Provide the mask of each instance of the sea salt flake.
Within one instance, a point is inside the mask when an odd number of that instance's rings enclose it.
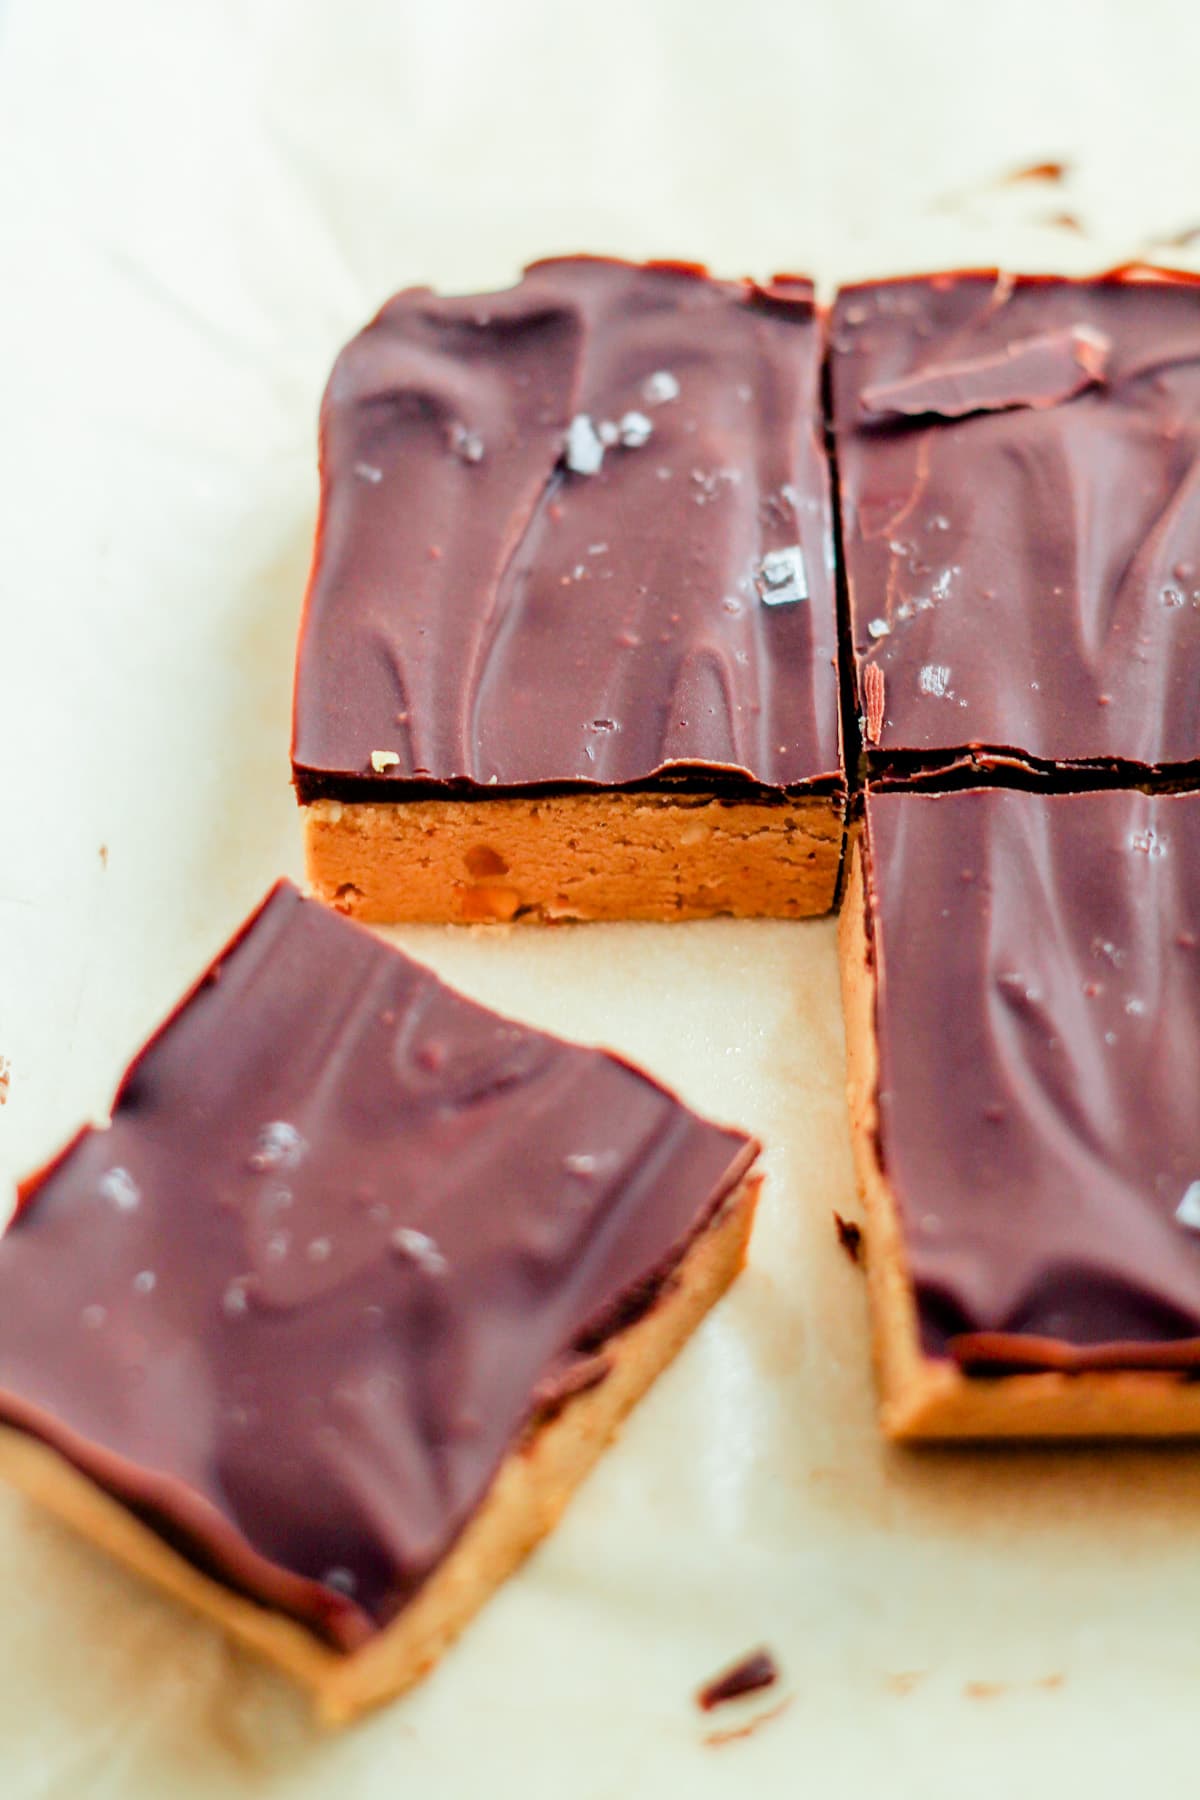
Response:
[[[152,1292],[157,1284],[157,1278],[155,1272],[149,1269],[138,1272],[135,1276],[132,1284],[135,1291],[140,1294],[146,1294]]]
[[[370,759],[373,770],[378,773],[399,764],[400,758],[397,752],[389,750],[373,750],[370,755]]]
[[[374,485],[379,484],[383,478],[383,471],[378,467],[364,461],[354,463],[354,474],[360,479]]]
[[[1176,1221],[1189,1230],[1200,1233],[1200,1179],[1196,1179],[1188,1186],[1175,1213]]]
[[[268,1122],[259,1131],[255,1150],[249,1159],[251,1168],[259,1172],[298,1167],[309,1146],[295,1125],[285,1120]]]
[[[918,684],[921,692],[934,697],[944,697],[948,695],[951,671],[947,665],[926,665],[919,671]]]
[[[127,1168],[117,1166],[106,1172],[100,1179],[99,1189],[102,1196],[122,1212],[131,1212],[137,1208],[141,1199],[141,1192]]]
[[[448,1261],[431,1236],[413,1227],[399,1227],[391,1236],[392,1249],[401,1257],[416,1264],[425,1273],[431,1275],[442,1275],[448,1270]]]
[[[481,436],[460,423],[453,426],[452,437],[452,447],[456,455],[465,462],[475,464],[483,459],[485,447]]]
[[[635,411],[624,414],[619,423],[620,443],[627,448],[640,448],[648,442],[653,432],[652,422],[645,414]]]
[[[809,593],[803,552],[799,544],[767,552],[763,558],[757,580],[759,596],[764,605],[773,606],[797,603],[808,599]]]
[[[597,434],[602,445],[606,448],[614,447],[620,440],[620,428],[616,423],[610,420],[602,420],[597,428]]]
[[[249,1307],[249,1297],[244,1279],[235,1279],[228,1284],[222,1297],[222,1306],[225,1313],[231,1317],[245,1316]]]
[[[885,618],[875,618],[868,622],[867,629],[869,635],[874,639],[882,638],[890,634],[890,626]]]
[[[321,1584],[346,1597],[351,1597],[357,1592],[358,1582],[352,1571],[342,1566],[336,1566],[326,1570],[321,1578]]]
[[[644,383],[642,391],[645,399],[650,405],[661,405],[677,399],[680,393],[680,385],[676,377],[670,371],[660,370],[651,374]]]
[[[572,419],[566,435],[564,458],[568,469],[577,474],[590,475],[598,473],[602,466],[605,447],[600,434],[588,415],[580,414]]]

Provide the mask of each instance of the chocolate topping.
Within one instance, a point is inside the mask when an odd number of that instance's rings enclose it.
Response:
[[[926,1351],[981,1368],[1194,1367],[1200,1364],[1200,1230],[1190,1220],[1188,1195],[1200,1195],[1200,796],[1111,791],[1055,796],[996,788],[935,795],[868,793],[865,812],[870,925],[877,987],[880,1155],[900,1216]]]
[[[866,388],[861,397],[861,412],[869,418],[936,416],[953,420],[973,413],[1025,407],[1038,408],[1059,405],[1102,378],[1111,346],[1102,334],[1079,326],[1033,336],[972,360],[929,365],[916,375]]]
[[[535,265],[511,291],[460,298],[415,289],[396,296],[338,359],[321,412],[322,511],[298,660],[293,761],[298,794],[401,799],[441,786],[501,792],[530,785],[622,787],[682,772],[782,789],[839,778],[838,708],[831,512],[819,392],[821,347],[810,282],[784,276],[768,286],[714,281],[692,267],[572,259]]]
[[[1194,773],[1200,753],[1200,280],[1131,267],[1087,282],[971,273],[896,280],[842,290],[832,320],[832,381],[845,566],[858,693],[870,697],[869,670],[878,669],[886,699],[866,754],[871,772],[901,774],[907,765],[936,770],[965,755],[1018,757],[1050,772],[1069,763],[1144,778],[1147,772]]]
[[[774,1685],[779,1677],[778,1667],[769,1651],[761,1649],[748,1655],[716,1677],[699,1690],[696,1697],[698,1706],[703,1710],[708,1711],[748,1694]]]
[[[530,1421],[606,1375],[600,1349],[611,1332],[651,1304],[662,1282],[754,1158],[745,1136],[707,1124],[623,1061],[508,1022],[449,990],[419,965],[281,883],[124,1075],[107,1130],[86,1130],[22,1189],[19,1214],[0,1244],[0,1417],[46,1440],[217,1577],[351,1649],[394,1616],[447,1553]]]

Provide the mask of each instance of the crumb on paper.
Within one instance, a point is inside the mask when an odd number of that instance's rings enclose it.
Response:
[[[1200,242],[1200,224],[1194,224],[1159,234],[1152,235],[1147,241],[1149,245],[1172,249],[1188,249]]]
[[[1079,235],[1086,235],[1086,227],[1078,215],[1068,210],[1059,210],[1046,215],[1041,222],[1051,228],[1069,231]]]
[[[696,1695],[696,1703],[703,1711],[709,1711],[718,1706],[774,1685],[779,1680],[779,1670],[774,1658],[766,1648],[760,1648],[747,1654],[720,1672],[699,1689]]]
[[[787,1712],[794,1702],[794,1695],[788,1697],[741,1725],[711,1732],[706,1735],[703,1741],[708,1748],[720,1748],[733,1742],[751,1737],[763,1727]]]
[[[1048,183],[1059,184],[1065,182],[1071,174],[1071,165],[1063,159],[1048,159],[1021,166],[1001,177],[1002,183],[1010,185],[1024,183]]]
[[[370,755],[371,765],[375,772],[380,773],[390,767],[396,766],[400,763],[400,758],[397,752],[389,750],[373,750]]]
[[[889,1692],[902,1698],[912,1692],[925,1677],[926,1670],[909,1670],[888,1674],[885,1678],[885,1684]]]
[[[0,1055],[0,1105],[6,1104],[11,1081],[11,1061],[5,1056]]]
[[[108,859],[109,853],[107,843],[99,845],[99,857],[102,869],[106,870],[108,865]]]
[[[1005,1694],[1008,1690],[1010,1684],[1003,1682],[980,1680],[972,1680],[964,1684],[963,1693],[966,1698],[977,1700],[989,1700]]]
[[[863,1234],[861,1226],[855,1221],[845,1218],[834,1209],[833,1216],[839,1243],[855,1266],[863,1263]]]

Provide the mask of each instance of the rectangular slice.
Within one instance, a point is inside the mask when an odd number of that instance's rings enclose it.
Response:
[[[852,1132],[866,1221],[868,1275],[884,1427],[894,1438],[1193,1435],[1200,1429],[1200,794],[1150,796],[1121,790],[1055,795],[991,788],[936,795],[868,792],[841,923]]]
[[[537,264],[506,292],[446,298],[421,288],[398,294],[340,356],[324,399],[321,424],[321,515],[297,661],[292,772],[304,813],[309,877],[318,895],[361,920],[672,919],[715,914],[798,916],[830,907],[840,862],[843,815],[831,505],[820,396],[821,336],[810,282],[783,276],[765,286],[712,280],[694,266],[574,258]]]
[[[757,1190],[752,1139],[707,1123],[622,1060],[509,1022],[455,994],[421,966],[281,883],[125,1073],[107,1129],[86,1129],[21,1190],[19,1212],[0,1246],[0,1471],[121,1559],[193,1605],[307,1685],[323,1718],[337,1722],[401,1690],[428,1669],[467,1618],[548,1529],[627,1411],[741,1267]]]
[[[833,309],[831,359],[837,466],[855,678],[868,773],[883,785],[979,781],[981,773],[1074,786],[1110,781],[1176,783],[1200,774],[1200,279],[1136,267],[1083,281],[972,271],[867,283],[842,290]]]

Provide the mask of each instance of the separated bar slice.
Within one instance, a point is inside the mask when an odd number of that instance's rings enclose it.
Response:
[[[468,1617],[550,1526],[618,1423],[735,1274],[743,1259],[757,1188],[752,1140],[699,1119],[664,1089],[617,1058],[511,1023],[455,994],[421,966],[281,883],[127,1071],[107,1129],[87,1129],[21,1190],[19,1211],[0,1247],[0,1471],[124,1561],[193,1605],[308,1685],[324,1717],[337,1722],[401,1690],[429,1668]]]
[[[680,918],[718,914],[795,916],[829,909],[840,861],[843,809],[831,507],[820,398],[821,334],[809,281],[719,282],[690,266],[573,259],[538,264],[506,292],[449,298],[421,289],[399,293],[338,359],[321,411],[321,519],[298,653],[292,770],[304,812],[309,876],[320,896],[360,919]]]
[[[1128,790],[1052,796],[997,788],[938,795],[868,792],[841,923],[852,1130],[867,1227],[868,1270],[884,1429],[897,1438],[1180,1435],[1200,1432],[1200,830],[1200,794],[1152,797]]]
[[[1134,267],[1084,281],[967,271],[868,283],[842,290],[833,309],[831,361],[840,499],[855,674],[868,773],[883,784],[968,784],[1001,770],[1006,780],[1073,787],[1104,782],[1175,784],[1200,777],[1200,278]]]

